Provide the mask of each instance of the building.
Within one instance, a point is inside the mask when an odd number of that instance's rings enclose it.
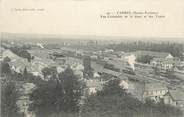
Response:
[[[103,88],[103,84],[105,83],[101,80],[97,79],[93,79],[93,81],[91,78],[90,80],[86,80],[86,84],[87,90],[86,91],[88,92],[85,92],[89,95],[94,94],[98,91],[102,90]]]
[[[158,102],[160,102],[163,98],[166,93],[167,95],[168,89],[164,84],[157,82],[142,82],[138,81],[140,82],[134,81],[128,81],[128,92],[135,98],[136,98],[141,101],[144,102],[147,100],[151,100],[157,103]]]
[[[180,59],[176,57],[174,57],[170,54],[164,58],[153,58],[150,63],[153,68],[157,68],[159,70],[170,71],[174,71],[174,68],[180,64]]]
[[[2,47],[0,47],[0,61],[3,61],[3,52],[6,50]]]
[[[93,60],[97,60],[98,58],[98,56],[96,55],[92,55],[89,57]]]
[[[184,109],[184,91],[178,90],[169,90],[169,91],[164,97],[164,103],[167,104],[178,107],[182,109]]]
[[[173,71],[174,69],[174,61],[161,58],[154,58],[150,63],[153,68],[158,68],[160,70],[169,71]]]
[[[160,102],[161,100],[162,98],[163,100],[164,95],[168,92],[168,88],[166,87],[167,86],[161,83],[153,82],[151,83],[144,83],[143,90],[143,99],[144,101],[148,99],[152,100],[156,102]]]

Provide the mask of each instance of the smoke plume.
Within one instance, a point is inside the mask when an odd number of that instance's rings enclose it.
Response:
[[[134,66],[136,58],[135,55],[129,55],[131,56],[127,56],[124,58],[128,60],[127,61],[130,66],[134,71],[135,69],[135,67]]]
[[[41,43],[37,43],[36,45],[43,49],[44,48],[42,44]]]

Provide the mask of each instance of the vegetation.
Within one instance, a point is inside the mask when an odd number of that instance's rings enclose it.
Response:
[[[24,73],[22,74],[18,73],[10,69],[8,62],[2,61],[1,66],[1,72],[2,70],[1,77],[2,77],[1,82],[1,116],[4,117],[23,117],[23,113],[19,112],[19,108],[16,103],[19,99],[20,96],[18,90],[21,87],[18,85],[21,85],[26,82],[36,83],[40,83],[40,78],[35,77],[34,75],[28,72],[27,73],[27,69],[25,66]]]
[[[11,73],[11,71],[9,63],[5,62],[1,62],[1,75],[6,75]]]
[[[12,60],[8,57],[5,57],[3,60],[3,62],[10,62]]]
[[[1,116],[4,117],[21,117],[21,116],[18,112],[18,108],[16,104],[16,102],[18,98],[18,91],[17,91],[14,83],[12,82],[4,82],[2,83],[1,84]]]
[[[25,47],[11,47],[10,50],[17,55],[23,58],[25,58],[30,62],[32,58],[30,53],[27,51]]]
[[[150,64],[150,63],[153,58],[152,56],[146,55],[144,56],[139,57],[135,60],[141,63],[143,63]]]
[[[57,73],[56,67],[46,67],[42,69],[42,73],[44,77],[44,78],[48,78],[47,77],[56,75]]]
[[[9,62],[12,60],[8,57],[6,57],[2,60],[4,61],[1,61],[0,66],[1,76],[6,76],[6,77],[11,74],[11,68],[9,64]]]
[[[167,42],[163,43],[159,43],[145,42],[139,41],[137,42],[131,42],[123,43],[123,42],[119,44],[114,44],[108,45],[108,48],[113,49],[119,51],[123,51],[127,52],[141,50],[151,51],[162,52],[166,52],[170,53],[175,57],[180,57],[178,58],[183,59],[183,55],[182,54],[184,49],[184,45],[177,43],[171,43]]]
[[[71,69],[72,68],[68,68],[62,73],[58,74],[58,78],[57,76],[51,76],[55,78],[52,78],[48,81],[44,81],[36,86],[39,87],[31,93],[33,94],[30,95],[30,100],[34,101],[32,102],[34,103],[30,106],[30,110],[34,111],[38,117],[43,117],[58,116],[56,117],[63,115],[60,113],[73,113],[75,116],[77,112],[78,114],[79,108],[79,102],[82,95],[83,87],[84,89],[83,84],[79,79],[77,76],[76,77]]]
[[[88,79],[93,77],[93,69],[91,67],[91,61],[90,57],[86,57],[83,59],[84,69],[84,73],[83,71],[84,77],[84,78]]]
[[[82,108],[82,117],[182,117],[182,115],[181,111],[173,107],[168,106],[161,103],[160,104],[156,104],[148,101],[149,102],[144,103],[134,98],[130,95],[128,94],[118,85],[120,81],[118,80],[112,80],[106,85],[102,91],[97,92],[97,94],[92,96],[88,98],[86,102]]]

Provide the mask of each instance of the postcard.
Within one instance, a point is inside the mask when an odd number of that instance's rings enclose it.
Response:
[[[183,117],[184,115],[184,0],[178,0],[173,1],[163,0],[66,0],[0,0],[0,37],[1,41],[0,48],[0,56],[1,68],[0,72],[1,88],[1,112],[1,117]]]

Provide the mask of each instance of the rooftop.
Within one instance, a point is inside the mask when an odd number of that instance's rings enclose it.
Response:
[[[148,91],[159,90],[167,90],[167,88],[165,84],[154,82],[150,83],[145,83],[144,89],[146,90],[144,91]]]

